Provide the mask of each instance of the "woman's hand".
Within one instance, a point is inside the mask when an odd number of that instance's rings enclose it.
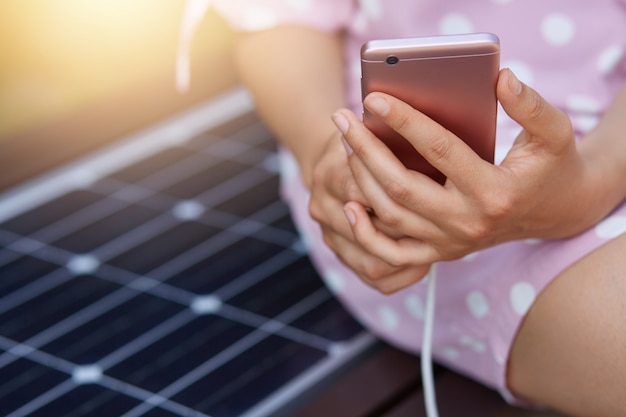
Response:
[[[393,266],[364,249],[360,244],[356,242],[343,208],[346,203],[351,201],[368,208],[368,203],[356,182],[348,164],[348,155],[339,134],[335,135],[329,139],[323,152],[313,169],[313,178],[311,182],[311,197],[309,205],[309,210],[312,218],[320,224],[325,242],[335,253],[343,263],[353,270],[364,282],[384,293],[389,293],[397,290],[419,279],[428,271],[428,267],[420,266]],[[373,219],[381,233],[386,230],[384,226]],[[400,237],[388,231],[392,237]]]
[[[534,90],[519,82],[510,70],[502,70],[498,81],[497,96],[504,109],[523,129],[504,161],[498,167],[484,161],[461,140],[428,117],[397,99],[381,93],[370,94],[365,101],[365,106],[408,140],[418,152],[448,178],[443,186],[420,173],[406,169],[384,144],[369,131],[355,115],[347,110],[339,110],[332,118],[354,152],[349,158],[350,167],[360,189],[381,223],[406,237],[393,238],[381,232],[371,218],[362,201],[350,201],[345,206],[346,215],[351,221],[353,236],[364,250],[394,266],[428,265],[441,260],[457,259],[477,250],[515,239],[532,238],[563,238],[582,232],[607,213],[593,204],[594,190],[600,180],[599,176],[579,154],[570,121],[567,115],[549,104]]]

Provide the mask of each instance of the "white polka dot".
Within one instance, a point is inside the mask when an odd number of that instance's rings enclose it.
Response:
[[[204,206],[200,203],[196,201],[191,200],[179,201],[172,209],[172,213],[178,220],[185,221],[194,220],[199,218],[203,214],[205,210]]]
[[[90,274],[96,271],[100,265],[100,261],[92,255],[86,255],[79,255],[75,256],[68,261],[66,265],[67,269],[73,273],[77,275]]]
[[[541,29],[543,37],[549,44],[556,46],[563,46],[569,43],[574,38],[575,32],[575,25],[571,18],[564,14],[558,13],[553,13],[544,18],[541,25]]]
[[[596,99],[592,97],[584,95],[574,94],[568,97],[566,101],[566,105],[569,110],[574,112],[591,113],[596,113],[600,111],[600,105]]]
[[[287,6],[297,11],[303,12],[311,9],[313,4],[313,0],[284,0]]]
[[[417,295],[411,294],[405,298],[405,307],[411,316],[423,322],[425,315],[425,306],[421,299]]]
[[[380,18],[382,14],[382,6],[379,0],[359,0],[360,5],[362,9],[370,19],[374,20]]]
[[[356,33],[361,34],[365,34],[368,29],[369,20],[365,12],[362,10],[357,13],[352,22],[351,29]]]
[[[469,293],[466,298],[466,303],[468,308],[474,317],[478,318],[482,318],[486,316],[489,312],[489,305],[487,297],[481,292],[476,290]]]
[[[191,303],[190,307],[193,312],[198,315],[203,315],[216,313],[220,309],[222,305],[222,301],[219,297],[212,295],[207,295],[203,296],[198,296],[193,299]]]
[[[526,84],[531,85],[533,84],[535,80],[534,73],[530,66],[522,61],[513,60],[511,61],[503,62],[502,66],[511,69],[518,79]]]
[[[515,313],[521,315],[525,315],[535,299],[536,293],[534,287],[530,283],[524,282],[520,282],[513,286],[510,292],[510,299],[511,305]]]
[[[439,25],[439,29],[442,34],[455,34],[468,33],[473,32],[473,26],[470,20],[465,16],[461,14],[457,13],[451,13],[444,16],[441,20]]]
[[[587,132],[593,129],[597,125],[600,120],[600,116],[590,115],[576,115],[571,117],[573,127],[578,131]]]
[[[504,366],[506,363],[506,357],[498,353],[494,353],[494,359],[497,364],[501,366]]]
[[[72,373],[72,378],[73,382],[80,385],[83,384],[89,384],[98,382],[101,378],[103,373],[102,368],[96,365],[86,365],[82,366],[79,366],[74,369]]]
[[[389,306],[384,305],[378,308],[378,316],[382,323],[387,329],[391,330],[395,330],[399,325],[399,318],[396,312]]]
[[[324,274],[324,279],[327,285],[331,292],[335,294],[341,293],[345,286],[345,282],[344,278],[340,272],[333,269],[328,269]]]
[[[602,221],[596,225],[595,230],[596,234],[599,238],[606,239],[611,239],[616,237],[626,232],[626,216],[620,216],[616,215],[607,218]]]
[[[458,359],[460,355],[457,349],[455,349],[451,347],[445,347],[440,350],[440,352],[443,356],[449,360],[454,361]]]
[[[468,336],[464,336],[460,339],[459,343],[463,346],[467,347],[473,350],[478,353],[483,353],[485,352],[487,348],[486,344],[482,341],[474,339]]]
[[[243,25],[245,29],[254,31],[268,29],[275,26],[278,22],[276,14],[271,10],[260,5],[256,5],[252,3],[242,10],[243,16]]]
[[[612,45],[603,51],[600,55],[598,59],[596,67],[603,74],[607,74],[613,71],[617,66],[620,61],[624,56],[624,47],[621,45]]]

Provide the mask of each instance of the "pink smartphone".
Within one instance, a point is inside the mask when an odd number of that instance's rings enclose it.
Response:
[[[496,83],[498,78],[500,49],[498,36],[489,33],[468,34],[396,39],[375,40],[365,43],[361,49],[362,93],[363,99],[372,91],[384,92],[399,98],[438,122],[463,140],[482,158],[493,163],[494,155],[497,105],[496,96]],[[431,165],[402,137],[369,112],[364,111],[363,117],[365,125],[384,142],[407,167],[421,172],[441,183],[445,183],[445,176]]]

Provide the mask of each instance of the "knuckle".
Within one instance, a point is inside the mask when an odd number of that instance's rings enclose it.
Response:
[[[403,183],[396,181],[391,181],[384,185],[390,198],[398,202],[402,203],[409,202],[412,194],[408,187]]]
[[[423,150],[424,156],[427,160],[434,161],[444,160],[448,158],[452,150],[452,144],[450,140],[448,140],[445,134],[438,134],[432,137],[428,143],[428,147]]]
[[[484,240],[490,235],[491,229],[489,222],[483,221],[475,221],[464,224],[466,225],[463,230],[463,234],[468,241],[473,242],[480,242]],[[463,252],[459,250],[458,253]]]
[[[401,289],[398,285],[384,281],[379,281],[378,283],[377,281],[375,288],[380,292],[385,295],[390,295],[397,292]]]
[[[488,202],[484,206],[484,210],[488,218],[497,221],[507,217],[512,211],[515,205],[515,201],[513,197],[510,193],[506,192],[492,190],[484,201]]]
[[[386,226],[393,228],[398,227],[400,223],[400,217],[392,211],[388,209],[384,209],[380,210],[376,209],[376,216],[380,221],[382,223]]]
[[[391,121],[391,126],[392,124],[393,129],[399,132],[402,132],[408,129],[409,126],[411,121],[409,114],[405,112],[400,112],[395,115]]]
[[[536,120],[542,117],[545,112],[546,103],[539,94],[533,94],[530,96],[530,100],[528,104],[527,116],[529,120]]]
[[[384,278],[387,274],[387,268],[380,261],[372,260],[365,260],[363,267],[363,274],[365,278],[372,281],[376,281]]]
[[[319,223],[322,219],[323,216],[321,206],[318,204],[316,199],[311,198],[308,208],[311,218]]]

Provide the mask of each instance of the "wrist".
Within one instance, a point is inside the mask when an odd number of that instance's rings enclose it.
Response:
[[[327,150],[331,146],[336,142],[341,142],[338,138],[339,132],[335,131],[329,134],[319,135],[324,139],[313,141],[309,141],[308,146],[302,146],[297,150],[293,152],[299,166],[302,179],[306,187],[310,189],[313,182],[315,168]]]

